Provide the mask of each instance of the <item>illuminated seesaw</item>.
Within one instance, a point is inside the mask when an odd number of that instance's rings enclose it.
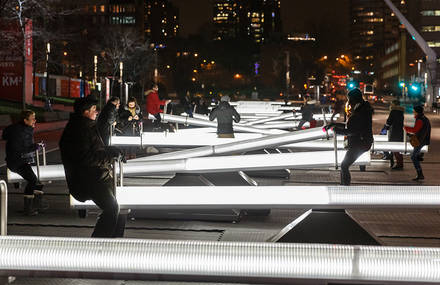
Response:
[[[143,133],[143,138],[137,137],[131,137],[113,136],[111,142],[113,146],[140,146],[144,146],[167,147],[181,147],[186,148],[208,146],[217,146],[229,143],[242,142],[268,137],[262,134],[240,133],[236,133],[234,138],[218,138],[216,133],[195,132],[181,132],[179,131],[175,133],[153,132]],[[277,146],[278,149],[288,149],[298,151],[324,151],[334,149],[334,142],[327,140],[316,140],[296,143],[289,143]],[[372,152],[392,152],[413,153],[413,148],[409,143],[401,142],[375,141],[370,150]],[[339,135],[337,147],[341,150],[345,148],[343,140],[339,140]],[[425,153],[428,152],[428,146],[424,146],[421,151]],[[271,148],[268,144],[264,148]],[[148,157],[144,159],[149,159],[152,157]]]
[[[61,278],[99,278],[105,280],[134,280],[202,282],[262,284],[325,284],[329,283],[364,284],[431,284],[440,282],[440,272],[439,268],[440,248],[412,247],[364,246],[322,244],[251,242],[186,241],[178,240],[111,239],[56,237],[4,236],[0,238],[0,276],[11,276]]]
[[[440,203],[440,186],[385,186],[369,185],[367,186],[166,186],[125,186],[116,188],[116,196],[121,208],[136,209],[186,209],[221,209],[230,208],[253,209],[275,209],[280,208],[289,209],[293,208],[308,209],[337,209],[398,207],[431,208],[437,208]],[[71,207],[75,209],[96,207],[92,201],[80,202],[71,197]]]
[[[188,150],[161,154],[152,156],[134,159],[131,161],[140,161],[164,159],[184,158],[206,156],[223,154],[240,153],[274,147],[290,143],[308,141],[319,139],[329,138],[333,136],[333,132],[331,130],[326,133],[320,128],[315,128],[313,129],[305,130],[294,132],[287,132],[282,134],[263,136],[260,138],[253,138],[244,140],[229,142],[225,139],[224,143],[220,145],[210,145]],[[147,142],[149,138],[145,137],[145,142]],[[193,141],[192,137],[187,139]]]
[[[266,154],[205,157],[181,158],[162,160],[140,161],[129,161],[123,165],[123,173],[130,176],[138,176],[162,174],[189,173],[215,173],[245,171],[264,170],[291,169],[318,168],[328,168],[334,166],[335,155],[333,151],[325,152],[314,152]],[[40,182],[47,181],[65,180],[64,165],[47,165],[45,166],[39,166],[39,173],[36,167],[32,167],[33,171],[39,175]],[[12,183],[25,181],[22,177],[16,173],[12,172],[8,169],[7,174],[8,182]],[[364,153],[355,163],[355,165],[366,165],[370,163],[370,157],[369,153]],[[341,163],[346,151],[338,151],[338,162]],[[116,165],[116,171],[121,172],[119,165]]]

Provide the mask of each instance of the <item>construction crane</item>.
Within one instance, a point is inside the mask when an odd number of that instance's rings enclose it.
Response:
[[[434,95],[437,89],[436,83],[437,79],[436,75],[437,63],[437,56],[436,52],[432,49],[413,26],[390,0],[384,0],[385,2],[394,13],[402,24],[419,46],[426,55],[426,65],[428,76],[428,86],[426,96],[426,107],[430,110],[434,101]]]

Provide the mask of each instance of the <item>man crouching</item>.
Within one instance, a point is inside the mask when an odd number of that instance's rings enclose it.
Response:
[[[120,156],[120,150],[114,147],[106,147],[98,134],[95,120],[97,115],[96,106],[97,101],[89,97],[77,99],[74,104],[74,112],[71,116],[67,125],[63,133],[59,144],[67,182],[70,194],[79,201],[92,200],[102,211],[97,221],[92,237],[122,237],[124,233],[125,223],[125,215],[120,215],[119,205],[113,192],[113,180],[111,176],[110,166],[114,158]]]

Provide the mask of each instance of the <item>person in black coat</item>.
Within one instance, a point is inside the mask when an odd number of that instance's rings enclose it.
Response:
[[[348,103],[350,109],[346,125],[341,123],[332,123],[326,126],[327,129],[333,127],[336,134],[347,136],[347,151],[341,166],[341,185],[350,185],[351,181],[351,176],[348,168],[355,162],[357,158],[370,149],[373,142],[372,125],[372,115],[373,111],[369,103],[363,99],[362,93],[359,89],[355,88],[348,93]]]
[[[226,95],[221,97],[221,101],[217,107],[210,112],[209,120],[212,121],[217,119],[217,133],[219,138],[234,138],[233,123],[234,120],[237,124],[240,120],[240,116],[234,107],[229,104],[230,97]]]
[[[24,110],[21,114],[21,118],[20,122],[9,126],[5,128],[2,134],[2,138],[6,141],[6,161],[8,169],[13,172],[17,173],[24,178],[27,182],[24,192],[24,214],[32,216],[37,214],[39,210],[43,210],[48,207],[42,202],[43,192],[42,193],[43,185],[39,184],[36,176],[31,167],[31,163],[35,163],[35,151],[41,147],[41,144],[34,143],[33,135],[36,122],[35,113],[30,110]]]
[[[140,106],[137,104],[137,100],[133,97],[130,97],[127,103],[124,107],[120,109],[119,114],[119,121],[117,125],[124,135],[133,136],[139,136],[140,127],[143,117]]]
[[[310,125],[310,129],[316,127],[316,120],[313,119],[313,113],[315,109],[315,106],[316,100],[306,99],[303,106],[301,108],[301,119],[299,122],[297,129],[302,129],[304,124],[308,121]]]
[[[118,120],[118,111],[120,104],[120,99],[117,97],[111,97],[106,104],[99,115],[97,122],[97,127],[100,135],[103,141],[106,146],[110,145],[110,138],[113,129],[116,125]]]
[[[415,106],[413,110],[414,116],[416,120],[414,126],[415,127],[411,127],[405,126],[404,128],[407,133],[414,135],[419,143],[417,146],[412,146],[414,147],[413,152],[411,156],[411,159],[415,168],[417,172],[417,176],[412,180],[415,181],[423,180],[424,176],[420,162],[421,160],[420,153],[421,155],[421,149],[426,145],[430,145],[431,129],[431,125],[429,119],[424,115],[424,111],[423,106]]]
[[[404,108],[400,104],[399,100],[393,100],[390,109],[390,113],[385,124],[384,129],[388,131],[388,142],[402,142],[404,137],[403,131],[404,119]],[[391,156],[391,164],[392,170],[403,170],[403,155],[399,152],[393,152],[393,154],[396,159],[396,164],[393,168],[394,161]]]
[[[66,179],[70,194],[77,200],[83,202],[91,199],[102,211],[101,215],[98,218],[92,237],[122,237],[124,232],[125,224],[125,215],[121,215],[118,203],[115,197],[114,190],[113,180],[110,169],[112,161],[120,155],[121,151],[115,147],[105,146],[98,133],[95,121],[97,115],[96,106],[96,101],[88,97],[77,99],[74,104],[74,112],[71,116],[64,130],[59,143],[61,158],[64,167]]]

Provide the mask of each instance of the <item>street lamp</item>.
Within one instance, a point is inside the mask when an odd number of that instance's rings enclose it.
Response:
[[[123,64],[122,60],[119,64],[120,78],[119,77],[120,89],[120,97],[122,101],[123,93]]]

